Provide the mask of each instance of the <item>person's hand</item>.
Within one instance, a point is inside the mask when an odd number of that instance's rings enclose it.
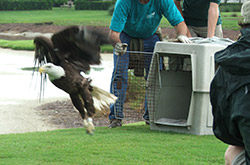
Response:
[[[126,53],[128,45],[125,43],[116,43],[115,48],[115,55],[122,55]]]
[[[221,38],[219,38],[215,36],[211,37],[208,37],[208,40],[215,41],[219,40]]]
[[[185,43],[192,43],[192,41],[185,35],[181,35],[177,36],[177,38],[180,42]]]

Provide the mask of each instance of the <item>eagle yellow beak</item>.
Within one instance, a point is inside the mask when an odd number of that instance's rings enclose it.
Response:
[[[41,73],[45,72],[44,71],[44,68],[42,67],[40,67],[38,71]]]

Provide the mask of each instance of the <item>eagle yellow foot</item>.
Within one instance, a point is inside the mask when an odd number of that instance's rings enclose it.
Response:
[[[83,125],[86,129],[86,132],[91,135],[93,135],[94,134],[95,126],[94,126],[92,118],[88,118],[83,120]]]

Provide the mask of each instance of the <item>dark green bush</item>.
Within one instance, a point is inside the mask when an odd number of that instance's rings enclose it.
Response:
[[[54,7],[59,7],[65,3],[69,2],[67,1],[69,0],[52,0],[54,1],[53,4]]]
[[[78,10],[108,10],[111,5],[115,3],[113,1],[109,1],[93,0],[76,0],[74,1],[75,9]]]
[[[109,7],[108,12],[108,14],[112,16],[114,11],[114,8],[115,4],[113,4]]]
[[[242,4],[240,3],[221,3],[219,7],[221,12],[240,12],[241,10],[241,8]]]
[[[54,0],[1,0],[0,3],[0,11],[3,10],[50,10],[52,9],[53,1]]]

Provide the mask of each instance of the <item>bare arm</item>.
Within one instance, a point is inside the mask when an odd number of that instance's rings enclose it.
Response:
[[[174,27],[176,31],[177,35],[177,36],[182,35],[186,35],[188,30],[186,25],[184,21],[181,22]]]
[[[214,36],[215,32],[215,30],[218,19],[219,14],[218,5],[217,3],[211,2],[210,5],[208,12],[208,28],[207,37],[210,38]]]
[[[117,31],[110,30],[109,35],[109,39],[110,39],[113,46],[114,48],[116,44],[117,43],[121,43],[120,36],[120,32],[115,32]]]
[[[120,32],[115,32],[117,31],[110,30],[109,35],[109,40],[111,41],[112,45],[114,48],[114,54],[118,55],[122,55],[126,53],[128,45],[127,43],[121,43],[120,36]]]
[[[192,42],[187,36],[187,34],[188,30],[186,25],[184,21],[181,22],[174,27],[176,31],[177,35],[177,40],[178,40],[183,43],[192,43]]]
[[[184,18],[182,10],[181,3],[180,2],[182,1],[174,0],[174,2],[177,8],[181,14],[183,18]],[[192,37],[191,34],[187,28],[187,34],[185,34],[189,37]]]

